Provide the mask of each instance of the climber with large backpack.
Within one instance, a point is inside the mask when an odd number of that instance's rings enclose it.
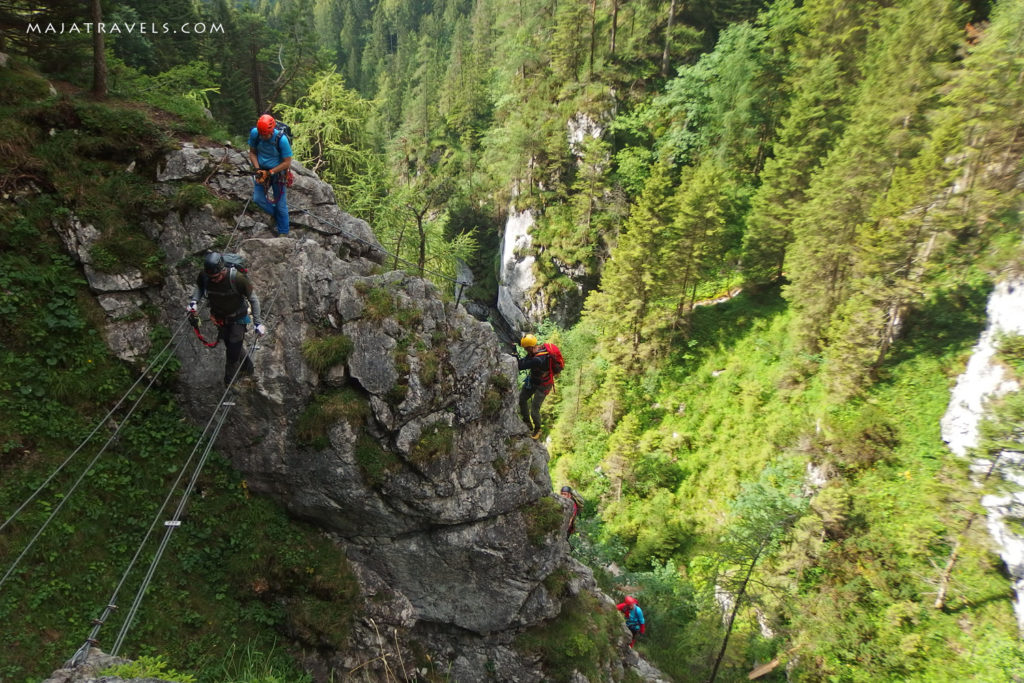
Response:
[[[540,406],[554,387],[555,379],[564,367],[564,360],[559,348],[553,343],[540,344],[534,334],[526,334],[521,339],[520,344],[526,352],[526,356],[518,359],[518,367],[519,371],[528,370],[529,374],[524,381],[519,397],[519,408],[522,419],[531,430],[531,438],[538,439],[541,433]]]
[[[234,254],[223,255],[218,252],[211,252],[205,256],[203,269],[197,276],[195,286],[187,307],[187,313],[198,335],[197,303],[205,296],[209,302],[211,318],[218,328],[218,338],[210,346],[216,346],[217,342],[224,340],[226,352],[226,360],[224,372],[224,385],[229,386],[236,374],[251,376],[254,372],[253,363],[244,349],[244,337],[249,321],[254,322],[256,335],[261,338],[266,332],[266,327],[262,324],[260,302],[247,275],[243,259]]]
[[[562,485],[560,492],[561,496],[569,500],[572,506],[572,510],[567,530],[567,541],[575,531],[575,523],[577,518],[583,501],[569,485]]]
[[[278,122],[269,114],[262,114],[248,136],[249,160],[254,169],[254,186],[253,201],[262,209],[275,219],[278,235],[287,235],[290,231],[290,226],[286,195],[291,175],[292,150],[289,138],[289,128]],[[268,197],[268,190],[272,191],[273,200]]]

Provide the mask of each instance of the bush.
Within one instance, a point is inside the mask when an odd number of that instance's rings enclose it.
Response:
[[[354,389],[347,387],[342,389],[316,396],[299,417],[296,426],[296,438],[300,444],[319,449],[327,448],[330,444],[327,436],[329,428],[340,420],[346,420],[356,430],[363,424],[370,413],[370,407],[367,399]]]
[[[322,373],[336,366],[346,363],[354,345],[352,339],[343,334],[332,334],[327,336],[306,338],[302,343],[302,350],[303,356],[310,368],[318,373]]]
[[[183,674],[169,668],[162,656],[142,656],[138,659],[130,663],[110,667],[100,673],[105,676],[114,676],[126,679],[143,678],[152,678],[181,683],[196,683],[197,678],[188,674]]]
[[[422,467],[439,458],[446,457],[452,453],[454,442],[454,428],[440,421],[423,427],[419,440],[410,450],[409,457],[410,461]]]
[[[539,657],[543,663],[546,674],[554,681],[575,681],[575,673],[579,672],[591,680],[597,680],[601,672],[620,657],[616,644],[622,637],[622,619],[616,610],[586,593],[582,593],[562,602],[562,608],[558,617],[524,633],[517,638],[516,647],[527,654]]]
[[[368,435],[362,434],[357,440],[354,450],[354,457],[368,485],[375,486],[382,484],[390,475],[400,469],[402,463],[397,456],[386,450],[374,439]]]
[[[541,546],[549,536],[556,532],[560,531],[563,519],[563,508],[554,496],[545,496],[530,506],[524,509],[524,519],[527,529],[528,540],[535,546]]]

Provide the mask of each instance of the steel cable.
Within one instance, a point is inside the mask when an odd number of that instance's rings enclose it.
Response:
[[[52,512],[0,580],[0,589],[49,525],[68,501],[89,472],[109,446],[117,437],[124,426],[138,407],[169,361],[174,354],[166,354],[144,390],[132,405],[122,421],[89,463],[52,511]]]
[[[115,405],[100,421],[92,431],[81,443],[12,514],[0,524],[0,532],[17,517],[42,491],[53,479],[85,446],[123,403],[139,384],[159,361],[160,357],[177,338],[185,324],[181,324],[166,344],[157,354],[149,366],[145,368],[132,386],[126,391]]]

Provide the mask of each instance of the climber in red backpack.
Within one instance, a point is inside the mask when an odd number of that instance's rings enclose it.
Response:
[[[541,431],[540,407],[546,397],[554,387],[555,379],[564,367],[564,362],[561,352],[554,343],[539,344],[536,335],[527,334],[521,338],[520,344],[526,352],[526,356],[518,360],[518,370],[528,370],[529,374],[525,380],[519,396],[520,415],[531,431],[532,438],[539,438]]]
[[[638,636],[645,633],[645,619],[643,613],[636,600],[633,596],[627,595],[622,603],[620,603],[616,606],[618,610],[624,614],[626,618],[626,625],[633,637],[630,643],[629,648],[633,647]]]

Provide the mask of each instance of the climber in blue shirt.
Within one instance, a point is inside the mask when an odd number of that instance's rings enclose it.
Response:
[[[287,136],[283,130],[276,130],[276,120],[269,114],[264,114],[258,119],[256,127],[251,130],[248,141],[250,162],[255,170],[253,201],[275,219],[278,235],[287,235],[290,231],[289,219],[286,196],[287,184],[292,158],[292,150]],[[272,187],[273,199],[268,198],[267,190]]]
[[[637,636],[645,633],[645,621],[643,613],[636,600],[633,596],[627,595],[622,603],[616,605],[617,609],[626,615],[626,625],[632,634],[633,638],[629,645],[632,649],[636,641]]]

